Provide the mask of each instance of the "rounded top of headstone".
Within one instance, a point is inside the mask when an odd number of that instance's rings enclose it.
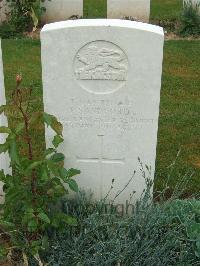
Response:
[[[157,26],[150,24],[139,22],[127,20],[117,19],[79,19],[77,20],[69,20],[58,22],[47,24],[43,27],[41,32],[53,31],[56,30],[68,28],[85,27],[115,27],[128,28],[150,32],[161,35],[165,35],[162,27]]]

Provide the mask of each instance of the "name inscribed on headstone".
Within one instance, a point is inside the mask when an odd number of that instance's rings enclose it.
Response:
[[[69,128],[88,128],[109,129],[113,129],[125,131],[128,131],[134,128],[139,128],[146,124],[151,124],[155,122],[152,117],[144,117],[135,110],[135,106],[134,101],[128,99],[128,97],[125,101],[103,100],[89,100],[84,100],[77,97],[69,99],[66,112],[65,117],[61,117],[63,124]]]

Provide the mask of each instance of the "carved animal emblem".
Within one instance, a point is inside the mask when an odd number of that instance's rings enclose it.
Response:
[[[111,69],[122,70],[124,71],[128,69],[127,68],[123,63],[123,61],[125,58],[123,54],[115,50],[111,50],[106,48],[100,48],[100,49],[95,46],[89,46],[86,52],[82,55],[80,53],[77,55],[77,59],[86,66],[83,67],[85,68],[80,68],[79,71],[88,71],[97,69],[100,71],[105,72]]]

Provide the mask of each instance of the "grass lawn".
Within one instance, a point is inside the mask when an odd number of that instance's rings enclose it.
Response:
[[[2,41],[3,50],[4,68],[5,75],[6,95],[8,100],[11,95],[12,91],[15,86],[15,79],[16,73],[22,73],[23,79],[23,87],[33,87],[33,102],[32,111],[36,112],[42,108],[43,108],[42,93],[41,67],[40,50],[40,41],[24,40],[20,40],[6,40]],[[44,138],[44,129],[42,125],[38,125],[36,132],[32,132],[32,135],[35,136],[34,148],[35,156],[39,156],[43,148]],[[19,122],[14,113],[10,123],[10,125],[16,126],[14,125]],[[22,147],[22,151],[26,152],[27,148],[26,147]]]
[[[183,1],[184,0],[151,0],[151,19],[152,21],[157,20],[171,20],[176,19],[179,15],[182,7]],[[105,18],[107,15],[107,0],[84,0],[84,17],[87,18]]]
[[[192,188],[188,188],[188,192],[196,192],[200,190],[199,177],[200,179],[200,129],[199,125],[200,111],[200,78],[199,74],[200,66],[199,55],[200,45],[200,41],[166,41],[164,49],[164,61],[160,113],[157,154],[157,173],[159,177],[157,181],[157,188],[161,189],[163,179],[165,178],[169,170],[168,166],[172,163],[176,156],[177,152],[181,149],[181,153],[171,179],[171,186],[173,187],[177,181],[179,172],[182,176],[189,169],[194,171],[194,175],[190,183]],[[42,90],[41,73],[40,50],[40,44],[39,40],[3,40],[2,42],[4,65],[6,90],[7,98],[9,98],[15,85],[15,75],[20,71],[23,75],[23,82],[24,86],[32,86],[34,90],[33,105],[32,109],[35,111],[42,108]],[[33,132],[35,139],[35,153],[39,155],[42,148],[43,138],[43,127],[39,125],[37,131]],[[11,123],[14,124],[18,121],[14,119]]]
[[[87,18],[106,18],[107,16],[107,0],[84,0],[84,17]]]
[[[151,0],[151,12],[150,19],[153,20],[172,20],[178,18],[179,15],[182,8],[183,2],[183,0]]]
[[[166,176],[166,169],[176,156],[177,153],[181,148],[180,157],[178,158],[176,170],[172,176],[171,185],[175,184],[178,172],[183,175],[189,169],[194,170],[194,176],[191,183],[194,191],[200,191],[200,184],[199,180],[200,176],[200,126],[199,122],[200,116],[200,77],[199,73],[200,69],[199,53],[200,45],[200,41],[165,41],[164,56],[163,75],[161,97],[160,114],[158,138],[157,157],[157,172],[162,176]],[[162,179],[161,177],[158,182],[160,187]]]

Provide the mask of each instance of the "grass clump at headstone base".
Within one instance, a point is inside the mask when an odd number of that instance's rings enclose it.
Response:
[[[182,11],[181,15],[180,20],[181,21],[178,33],[182,36],[184,37],[191,36],[197,37],[200,36],[200,1],[199,3],[195,5],[191,3],[193,2],[189,2],[184,5],[183,13]]]
[[[182,10],[183,4],[183,0],[164,0],[166,1],[160,0],[152,0],[151,3],[150,22],[150,23],[162,26],[164,29],[170,32],[175,32],[179,26],[180,21],[180,17]]]
[[[181,148],[180,156],[176,159],[176,166],[173,171],[173,177],[170,182],[169,194],[173,189],[179,176],[184,176],[188,171],[193,173],[189,185],[186,189],[185,194],[187,196],[200,191],[200,185],[199,181],[200,175],[200,158],[199,154],[200,148],[199,132],[200,102],[199,103],[200,93],[199,89],[200,85],[200,78],[199,74],[200,64],[199,58],[200,42],[196,41],[166,41],[164,49],[164,58],[161,97],[159,125],[157,153],[156,170],[157,179],[156,184],[156,190],[162,190],[162,184],[165,182],[169,172],[171,171],[169,167],[173,162]],[[33,89],[34,110],[43,109],[42,98],[42,85],[41,72],[40,49],[40,44],[39,40],[3,40],[2,42],[4,65],[6,93],[8,99],[15,85],[15,77],[16,73],[22,73],[23,77],[23,87],[28,87],[31,85]],[[34,149],[35,154],[39,156],[44,146],[44,128],[42,126],[35,134]],[[10,121],[10,123],[16,124],[18,121]]]
[[[138,265],[164,266],[173,265],[199,265],[200,261],[200,201],[194,199],[188,200],[179,200],[175,198],[162,203],[156,204],[150,203],[148,193],[135,205],[134,215],[123,216],[113,208],[108,209],[103,202],[95,203],[90,198],[81,193],[76,201],[72,201],[62,205],[66,213],[77,217],[78,226],[64,231],[60,235],[55,232],[50,232],[51,237],[50,248],[47,253],[43,254],[43,258],[51,265],[96,265],[100,266],[109,265],[121,265],[119,266]]]
[[[187,4],[182,0],[165,0],[167,1],[159,0],[151,0],[151,10],[150,23],[162,26],[166,30],[169,32],[173,32],[183,37],[193,36],[194,37],[199,37],[200,33],[200,16],[198,4],[198,0],[196,6],[194,5],[194,1],[190,0]]]

